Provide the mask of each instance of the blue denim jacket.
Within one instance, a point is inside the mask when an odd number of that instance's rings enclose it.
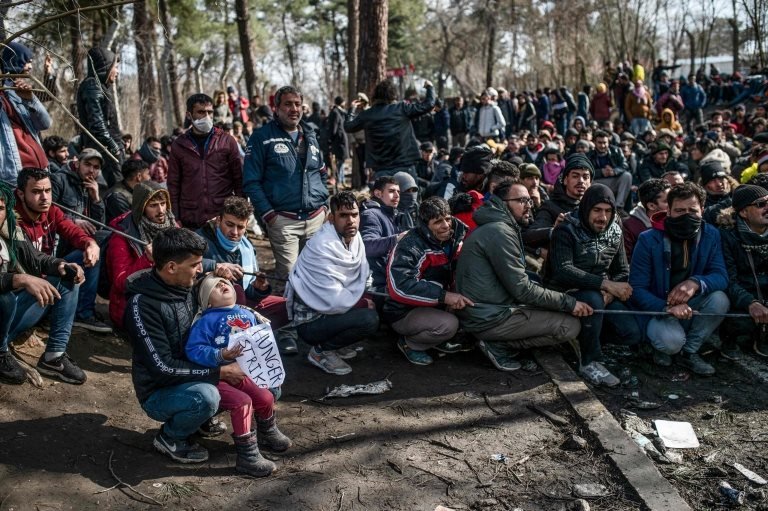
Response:
[[[11,106],[18,114],[26,130],[34,136],[38,143],[41,143],[40,132],[49,128],[51,124],[51,119],[45,107],[38,98],[33,96],[32,100],[23,100],[13,91],[8,90],[0,92],[0,94],[4,94]],[[0,109],[0,180],[15,185],[17,176],[22,166],[15,138],[13,134],[10,118],[4,110]],[[5,86],[13,86],[11,80],[6,80]]]

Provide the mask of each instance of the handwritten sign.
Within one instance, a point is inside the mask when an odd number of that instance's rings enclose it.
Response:
[[[244,347],[243,352],[236,360],[241,368],[253,381],[258,386],[264,388],[272,388],[279,387],[285,381],[285,370],[278,349],[274,334],[269,324],[259,324],[242,331],[230,334],[228,348],[239,344]]]

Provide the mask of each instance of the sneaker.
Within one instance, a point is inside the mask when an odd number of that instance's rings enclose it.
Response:
[[[433,363],[432,357],[424,351],[419,351],[411,349],[407,344],[405,338],[401,336],[397,342],[397,347],[405,356],[409,362],[416,365],[425,366]]]
[[[181,463],[201,463],[207,461],[209,457],[208,451],[204,447],[186,440],[176,441],[171,440],[163,434],[161,430],[155,437],[153,441],[154,447],[160,452],[168,456],[175,461]]]
[[[308,354],[308,360],[313,364],[329,374],[342,375],[349,374],[353,369],[345,362],[332,350],[322,351],[317,348],[319,347],[312,347]]]
[[[0,382],[10,384],[18,385],[23,383],[26,379],[26,373],[9,350],[5,352],[0,352]]]
[[[654,349],[653,356],[653,362],[657,365],[663,367],[671,367],[672,363],[672,359],[670,355]]]
[[[298,354],[298,348],[297,343],[295,338],[291,336],[282,336],[277,339],[278,348],[281,355],[294,355]]]
[[[604,367],[606,366],[596,360],[584,366],[581,366],[579,370],[579,374],[592,385],[597,386],[603,385],[609,387],[614,387],[620,384],[620,380]]]
[[[73,325],[96,333],[112,333],[113,331],[111,327],[103,322],[95,318],[97,317],[91,317],[89,318],[77,318],[74,320]]]
[[[76,384],[83,384],[87,379],[86,373],[81,369],[77,365],[66,353],[50,361],[45,361],[45,353],[42,354],[37,364],[37,369],[40,373],[50,377],[57,378],[67,383]]]
[[[334,350],[339,357],[344,360],[354,359],[357,355],[357,350],[353,348],[345,347]]]
[[[227,432],[227,427],[225,423],[219,420],[217,416],[214,416],[210,418],[198,428],[198,434],[202,436],[207,438],[219,436]]]
[[[677,357],[677,363],[689,369],[696,374],[704,376],[709,376],[714,375],[716,371],[713,366],[704,361],[698,353],[689,353],[681,352]]]
[[[733,361],[737,361],[742,359],[742,353],[737,343],[732,341],[727,341],[722,344],[720,351],[720,355],[725,359]]]
[[[523,366],[513,358],[505,354],[498,354],[494,352],[489,344],[484,341],[479,341],[477,345],[478,347],[486,356],[498,370],[505,371],[514,371],[519,369]]]
[[[441,352],[450,354],[459,352],[463,351],[463,347],[461,343],[457,342],[453,342],[449,340],[442,343],[436,346],[435,345],[435,349]]]

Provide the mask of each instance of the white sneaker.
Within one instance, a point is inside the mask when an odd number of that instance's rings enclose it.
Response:
[[[620,384],[620,380],[609,371],[600,362],[594,361],[585,366],[581,366],[579,370],[580,375],[590,383],[596,386],[604,385],[608,387],[614,387]]]

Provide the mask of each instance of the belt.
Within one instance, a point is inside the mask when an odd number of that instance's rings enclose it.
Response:
[[[287,212],[283,211],[277,212],[278,215],[294,220],[307,220],[312,219],[320,215],[325,213],[325,207],[321,207],[311,212]]]

